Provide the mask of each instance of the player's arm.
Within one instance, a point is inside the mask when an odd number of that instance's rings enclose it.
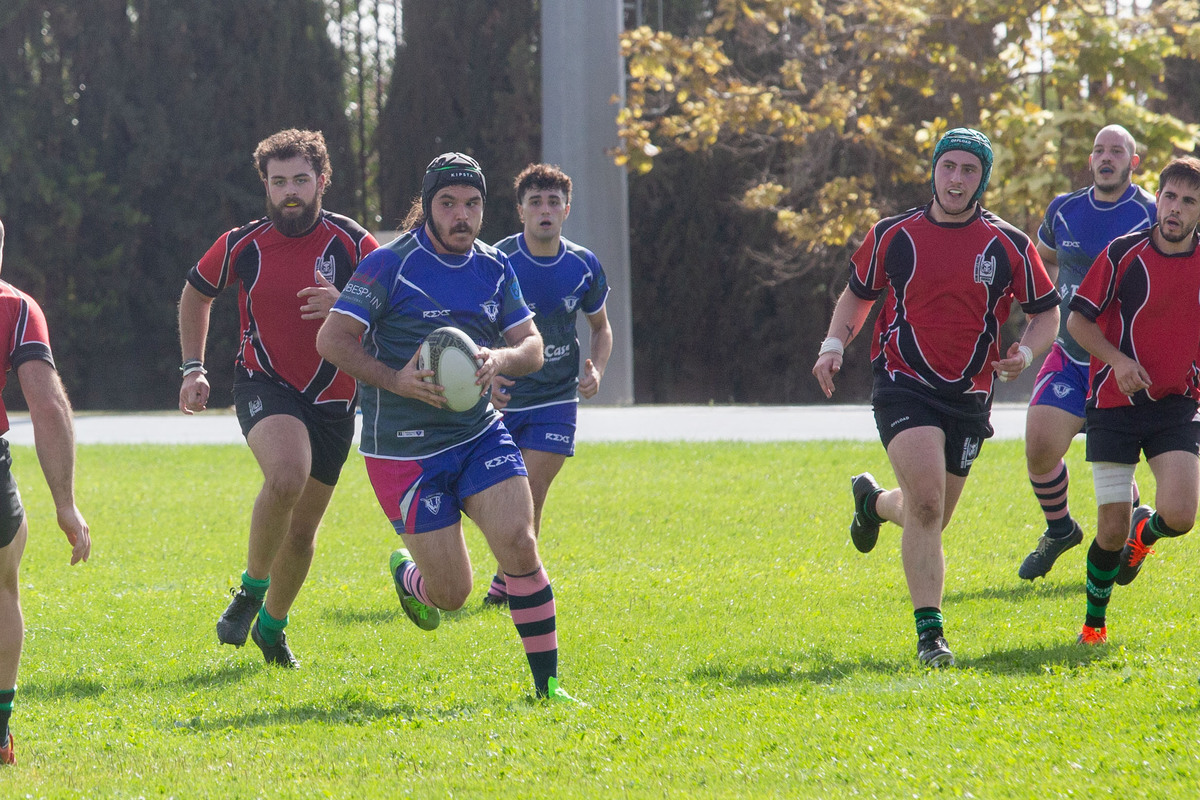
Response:
[[[75,446],[71,409],[66,393],[56,370],[50,363],[40,359],[32,359],[20,364],[17,370],[22,392],[28,406],[34,434],[36,452],[55,505],[58,524],[72,546],[71,565],[88,559],[91,547],[89,528],[75,504],[74,489]]]
[[[1139,363],[1125,354],[1116,346],[1107,339],[1099,325],[1075,310],[1068,315],[1067,329],[1076,341],[1093,356],[1099,359],[1111,367],[1119,388],[1127,395],[1131,395],[1150,386],[1150,376]]]
[[[612,351],[613,343],[612,329],[607,316],[606,308],[602,306],[597,313],[586,315],[590,328],[590,357],[585,361],[584,368],[578,387],[579,394],[586,399],[596,395]]]
[[[182,363],[197,362],[203,366],[207,336],[213,299],[202,293],[186,282],[179,303],[179,323]],[[189,415],[205,409],[210,392],[210,386],[202,369],[187,370],[182,379],[179,398],[179,407],[182,412]]]
[[[1047,246],[1038,240],[1036,244],[1036,249],[1043,262],[1047,273],[1052,283],[1057,283],[1059,268],[1056,250]]]
[[[844,347],[851,342],[860,331],[868,316],[875,301],[860,298],[847,287],[843,291],[836,304],[825,342],[822,345],[816,362],[812,370],[827,398],[831,397],[834,391],[833,378],[840,370],[842,364]]]
[[[1045,311],[1029,315],[1025,329],[1019,341],[1011,343],[1005,358],[991,363],[1001,381],[1014,380],[1029,366],[1035,358],[1045,352],[1055,340],[1059,326],[1060,314],[1058,305]]]
[[[433,370],[417,370],[418,350],[401,370],[396,370],[370,355],[363,348],[360,339],[368,328],[363,322],[352,316],[335,310],[328,315],[318,333],[316,345],[319,354],[327,361],[357,380],[400,396],[418,400],[440,408],[445,407],[444,389],[439,385],[425,382],[424,378],[433,376]]]
[[[476,373],[476,384],[481,386],[490,385],[497,375],[501,374],[514,378],[520,377],[536,371],[542,367],[544,359],[544,348],[542,336],[531,318],[506,330],[503,335],[507,346],[495,349],[481,347],[477,357],[480,361],[480,366]]]

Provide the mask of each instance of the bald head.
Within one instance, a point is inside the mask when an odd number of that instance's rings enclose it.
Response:
[[[1114,124],[1103,127],[1096,135],[1092,152],[1089,158],[1089,165],[1093,178],[1094,192],[1097,199],[1109,202],[1116,202],[1130,186],[1132,170],[1138,166],[1140,160],[1136,153],[1136,144],[1132,135],[1122,126]]]

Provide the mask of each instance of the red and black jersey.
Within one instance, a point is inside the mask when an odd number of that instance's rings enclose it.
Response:
[[[0,391],[5,386],[9,370],[15,371],[25,362],[36,359],[44,360],[54,367],[54,362],[49,342],[48,328],[42,310],[31,297],[4,281],[0,280],[0,334],[3,338],[4,346],[0,348]],[[9,422],[3,400],[0,398],[0,435],[9,431]]]
[[[1148,373],[1152,386],[1129,397],[1119,389],[1110,366],[1093,356],[1090,361],[1090,407],[1111,408],[1148,403],[1172,395],[1184,395],[1200,402],[1200,367],[1196,364],[1200,347],[1200,250],[1194,245],[1190,252],[1167,255],[1153,246],[1152,229],[1114,239],[1097,258],[1070,302],[1070,309],[1099,325],[1107,340],[1119,348],[1121,352],[1138,362]]]
[[[301,391],[313,404],[333,403],[352,408],[356,395],[356,381],[321,358],[316,349],[316,337],[323,320],[301,318],[299,290],[317,285],[316,274],[321,274],[341,291],[352,276],[360,260],[379,245],[369,232],[348,218],[323,210],[313,230],[301,237],[286,237],[266,217],[222,235],[189,272],[186,280],[205,296],[213,297],[235,282],[239,284],[239,305],[242,336],[235,363],[250,374],[261,373]]]
[[[982,208],[968,222],[951,224],[934,222],[926,205],[878,222],[853,256],[849,288],[857,297],[873,301],[886,291],[886,297],[876,321],[871,353],[878,393],[880,386],[918,392],[970,413],[987,413],[995,374],[990,364],[1000,358],[998,331],[1007,318],[1014,298],[1028,315],[1052,309],[1060,300],[1030,237]]]

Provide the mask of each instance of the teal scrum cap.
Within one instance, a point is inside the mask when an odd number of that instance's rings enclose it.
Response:
[[[953,150],[963,150],[978,157],[982,166],[982,174],[979,186],[971,199],[972,203],[979,201],[988,184],[993,164],[993,153],[990,141],[982,132],[969,128],[961,127],[947,131],[940,139],[935,147],[933,158],[933,170],[942,155]],[[933,188],[933,181],[931,176],[931,188]]]

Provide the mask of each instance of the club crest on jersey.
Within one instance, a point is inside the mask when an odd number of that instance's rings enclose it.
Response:
[[[499,313],[499,304],[494,301],[488,301],[480,305],[490,322],[495,322]]]
[[[568,313],[573,312],[575,309],[579,301],[577,297],[573,296],[568,296],[564,298],[564,305]]]
[[[420,500],[429,513],[436,516],[439,512],[443,494],[439,493],[428,497],[424,497]]]
[[[987,284],[991,284],[994,280],[996,276],[997,261],[995,257],[987,258],[982,254],[976,255],[974,270],[974,279],[976,283]]]
[[[318,257],[315,262],[314,269],[314,278],[318,275],[323,277],[332,284],[336,274],[336,263],[333,255],[322,257]]]

